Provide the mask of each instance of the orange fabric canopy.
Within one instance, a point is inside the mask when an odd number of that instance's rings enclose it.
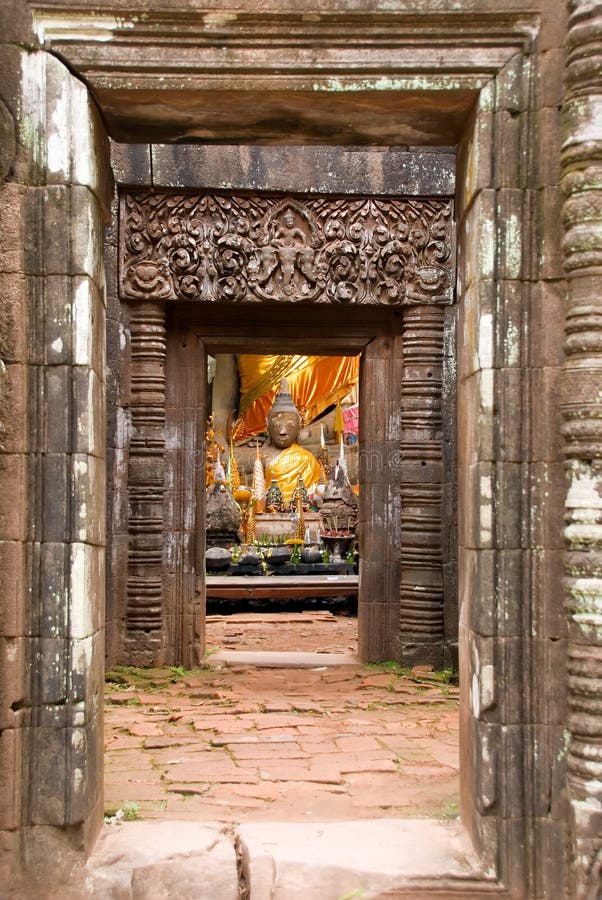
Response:
[[[234,439],[239,441],[266,430],[266,419],[282,379],[286,376],[293,401],[301,413],[303,424],[307,425],[323,412],[328,406],[344,398],[358,381],[360,357],[310,356],[289,355],[284,356],[238,355],[240,391],[239,417],[234,428]]]

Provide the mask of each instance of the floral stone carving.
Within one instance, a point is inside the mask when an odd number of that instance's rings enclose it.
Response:
[[[453,298],[453,203],[447,198],[414,198],[392,199],[313,196],[302,200],[288,196],[200,194],[149,191],[123,193],[121,200],[120,292],[123,299],[159,299],[222,302],[331,302],[345,304],[401,304],[450,303]]]

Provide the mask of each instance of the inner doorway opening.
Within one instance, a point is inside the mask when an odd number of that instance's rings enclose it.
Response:
[[[357,655],[357,594],[360,560],[358,535],[359,481],[359,356],[290,354],[266,355],[241,353],[209,355],[207,368],[208,418],[206,436],[206,555],[207,646],[210,652],[270,652]]]

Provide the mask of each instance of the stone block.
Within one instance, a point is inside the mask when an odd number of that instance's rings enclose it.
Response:
[[[525,821],[519,818],[501,819],[501,835],[500,839],[503,843],[505,850],[502,864],[500,868],[500,877],[508,887],[510,895],[514,894],[518,896],[524,892],[527,876],[526,868],[527,864],[525,850]]]
[[[165,570],[172,573],[192,573],[195,569],[195,535],[186,531],[169,531],[167,523],[164,523],[165,533],[165,540],[164,553],[163,557]]]
[[[529,291],[531,286],[521,282],[504,280],[499,282],[497,286],[497,310],[495,334],[494,365],[498,368],[516,368],[522,365],[526,356],[526,352],[524,333],[524,318],[525,310],[528,306]]]
[[[28,513],[27,494],[27,457],[22,454],[16,454],[0,453],[0,482],[3,486],[0,492],[0,540],[17,541],[25,541],[27,534],[27,517]]]
[[[8,637],[17,637],[24,634],[25,626],[26,559],[25,544],[19,541],[2,541],[0,543],[0,581],[2,585],[3,601],[0,605],[0,635]]]
[[[71,458],[72,471],[73,499],[72,513],[73,519],[73,536],[76,541],[99,546],[104,545],[105,538],[106,496],[105,461],[91,455],[75,454]]]
[[[519,280],[524,277],[523,255],[524,251],[523,245],[525,232],[528,228],[528,210],[526,206],[528,199],[526,192],[517,189],[503,188],[496,192],[497,208],[497,274],[500,279]]]
[[[494,286],[493,281],[477,280],[467,288],[459,306],[458,380],[462,381],[483,368],[490,368],[493,364],[494,341],[493,318],[495,302]]]
[[[546,863],[536,867],[534,874],[534,896],[545,898],[551,897],[560,892],[568,896],[565,887],[567,883],[567,862],[565,849],[569,844],[569,830],[568,821],[553,821],[543,818],[535,822],[536,858]]]
[[[526,109],[528,98],[528,63],[526,63],[522,54],[515,54],[510,60],[498,73],[495,80],[495,103],[496,109],[506,110],[514,114],[519,113]]]
[[[561,383],[561,371],[559,367],[533,370],[531,376],[532,394],[533,398],[531,420],[531,458],[535,461],[545,461],[556,462],[561,460],[563,443],[561,429],[560,387]]]
[[[458,430],[458,463],[463,466],[489,461],[494,458],[493,384],[496,373],[491,369],[477,372],[461,384],[458,391],[458,411],[461,426]]]
[[[72,280],[68,275],[50,275],[44,279],[36,278],[39,297],[38,302],[43,305],[40,311],[43,322],[43,347],[38,349],[37,357],[44,363],[54,366],[66,365],[72,363],[72,342],[70,337],[72,328],[72,306],[71,302]]]
[[[0,829],[0,883],[7,885],[14,884],[20,873],[20,867],[22,835],[22,830],[11,830],[11,831]]]
[[[541,20],[541,26],[538,35],[538,48],[540,53],[555,49],[562,48],[564,45],[568,28],[568,21],[569,9],[561,5],[560,7],[554,9],[553,14],[543,16]]]
[[[27,279],[23,274],[16,272],[0,272],[0,356],[6,363],[17,362],[25,362],[27,358]]]
[[[35,699],[36,704],[50,706],[63,706],[68,700],[68,689],[67,670],[69,655],[68,643],[65,638],[48,637],[50,638],[35,638],[36,656],[36,664],[43,675],[39,680]]]
[[[524,381],[523,370],[516,368],[505,368],[496,371],[495,376],[496,395],[497,399],[496,408],[497,414],[494,428],[495,432],[496,458],[502,461],[519,462],[523,459],[523,448],[526,442],[524,431],[528,427],[522,416],[517,415],[517,410],[523,409]]]
[[[496,200],[495,191],[488,189],[479,192],[465,217],[464,234],[459,230],[459,248],[458,271],[463,291],[473,282],[479,280],[489,280],[493,278],[495,266],[497,237],[494,230]]]
[[[392,630],[388,630],[389,616],[386,603],[379,601],[361,599],[358,607],[359,639],[358,653],[363,662],[375,662],[390,659],[399,659],[399,626],[397,620]],[[360,591],[360,596],[375,596],[371,593]],[[362,578],[362,584],[366,583]]]
[[[527,115],[500,109],[494,115],[494,127],[493,132],[496,175],[496,186],[503,188],[523,188],[526,183],[526,156],[525,147],[526,141]]]
[[[110,221],[110,213],[114,187],[110,165],[109,144],[102,119],[97,107],[86,85],[78,79],[71,76],[71,132],[70,136],[73,183],[88,187],[96,196],[103,210],[106,221]]]
[[[496,489],[495,515],[496,519],[496,546],[501,549],[518,549],[524,545],[526,527],[528,522],[525,495],[525,489],[522,465],[516,462],[500,462],[495,467]]]
[[[497,702],[496,718],[506,725],[518,725],[525,722],[528,711],[528,706],[526,702],[526,690],[517,690],[515,685],[527,685],[529,681],[529,672],[527,668],[527,659],[524,639],[520,637],[498,637],[495,643],[495,678]],[[533,692],[537,693],[537,686],[533,686]]]
[[[105,455],[106,425],[104,403],[104,385],[98,375],[87,367],[80,366],[72,368],[73,400],[73,417],[76,423],[73,448],[76,453],[92,455],[102,459]]]
[[[111,201],[112,185],[108,160],[108,146],[101,118],[86,86],[70,72],[58,58],[47,54],[38,54],[42,61],[45,101],[43,141],[44,174],[47,184],[77,184],[86,186],[97,195],[108,211]]]
[[[237,900],[239,894],[236,855],[233,842],[220,827],[203,825],[195,822],[175,821],[163,822],[139,821],[125,845],[119,829],[104,834],[87,865],[87,878],[96,896],[127,896],[141,900],[156,900],[160,897],[169,897],[175,900],[197,897],[201,900]]]
[[[498,794],[500,787],[498,783],[498,769],[500,765],[500,730],[499,726],[480,721],[476,721],[471,735],[474,746],[472,754],[474,769],[473,775],[474,781],[474,790],[473,801],[480,816],[489,815],[499,800]]]
[[[493,493],[495,469],[490,462],[479,462],[474,464],[462,467],[459,471],[459,519],[458,538],[460,546],[476,549],[491,549],[493,544]]]
[[[87,726],[94,719],[102,714],[103,706],[104,672],[104,641],[103,634],[99,631],[83,639],[73,639],[71,646],[71,670],[70,674],[71,700],[77,707],[77,712],[73,718],[73,723],[79,727]]]
[[[288,146],[245,146],[177,145],[172,143],[151,145],[153,185],[159,187],[182,187],[260,191],[265,190],[300,193],[313,192],[333,192],[339,194],[420,195],[427,196],[454,195],[455,162],[449,152],[438,152],[426,147],[409,150],[399,146],[386,147]],[[125,179],[124,183],[142,183],[132,169],[139,159],[143,173],[147,164],[145,145],[134,145],[134,151],[123,161],[124,151],[118,153],[122,161],[119,176]]]
[[[499,727],[497,737],[498,762],[499,766],[498,777],[498,809],[500,817],[504,819],[523,819],[527,814],[527,800],[528,792],[524,761],[525,755],[525,746],[531,739],[530,729],[525,726],[512,724]]]
[[[21,363],[12,363],[3,367],[0,395],[0,450],[9,453],[23,453],[28,451],[29,438],[27,413],[28,409],[28,367]]]
[[[89,276],[99,288],[104,284],[103,264],[103,249],[104,225],[100,206],[96,198],[86,187],[76,185],[71,188],[71,216],[68,222],[71,251],[71,272],[75,275]]]
[[[42,114],[44,123],[43,140],[43,158],[45,173],[45,179],[48,184],[70,184],[72,175],[71,146],[74,137],[71,118],[71,101],[72,85],[75,80],[73,76],[62,62],[51,54],[38,54],[43,66],[43,96],[46,108]],[[79,122],[79,126],[85,128],[85,119]]]
[[[36,235],[36,241],[26,241],[27,261],[27,271],[35,275],[70,275],[72,270],[70,241],[68,227],[71,215],[70,189],[64,185],[52,185],[33,189],[28,192],[27,225],[28,234]]]
[[[540,279],[562,279],[564,275],[564,258],[562,250],[563,229],[561,214],[563,199],[560,187],[552,186],[539,189],[536,198],[537,213],[535,224],[537,252]]]
[[[72,491],[70,469],[70,457],[63,453],[46,453],[42,459],[42,532],[41,539],[46,542],[61,542],[70,540],[71,536],[70,508]]]
[[[563,85],[565,76],[566,50],[560,46],[540,53],[537,58],[537,70],[535,78],[535,107],[540,110],[547,108],[558,110],[562,103],[563,97]]]
[[[530,290],[529,347],[531,365],[535,367],[553,367],[562,366],[564,359],[564,337],[565,309],[567,301],[567,289],[565,281],[542,281],[533,285]]]
[[[119,371],[119,364],[122,352],[121,341],[121,326],[119,321],[110,318],[107,310],[106,329],[106,352],[107,364],[110,370],[116,373]]]
[[[531,514],[530,526],[531,534],[531,545],[536,548],[560,550],[564,547],[563,526],[565,490],[564,471],[562,463],[537,462],[530,465],[530,502],[529,506]]]
[[[492,181],[493,116],[491,110],[483,110],[478,108],[468,124],[458,148],[458,175],[456,188],[457,206],[456,212],[459,220],[463,217],[480,191],[491,187]]]
[[[67,800],[65,814],[66,824],[77,825],[89,817],[97,803],[101,789],[103,772],[102,717],[97,715],[83,726],[73,728],[69,734],[73,751],[71,763],[73,775]]]
[[[70,581],[70,596],[71,600],[70,617],[70,637],[74,639],[86,638],[96,633],[101,625],[103,613],[105,585],[104,548],[82,543],[72,543],[71,548]]]
[[[6,273],[23,273],[27,271],[26,265],[25,250],[28,243],[27,237],[28,231],[26,224],[26,203],[30,193],[26,187],[12,183],[5,183],[0,186],[0,256],[2,271]]]
[[[566,723],[568,714],[566,691],[567,676],[566,672],[567,660],[567,639],[535,638],[532,643],[534,681],[533,690],[534,701],[533,706],[533,718],[536,723],[562,727]]]
[[[559,185],[561,177],[561,148],[562,144],[561,117],[559,107],[549,107],[540,110],[538,115],[539,133],[539,145],[536,149],[535,156],[535,185],[539,188]],[[553,87],[558,90],[559,85]]]
[[[91,367],[102,380],[105,370],[105,307],[100,293],[94,282],[90,278],[78,276],[73,281],[72,331],[73,339],[73,365]]]
[[[152,180],[151,157],[151,144],[122,144],[115,141],[110,141],[110,162],[115,181],[120,185],[139,186],[151,185]],[[188,150],[193,148],[184,148]]]
[[[0,830],[8,830],[17,829],[21,823],[22,771],[23,749],[22,728],[6,728],[0,731]]]
[[[69,544],[52,542],[41,544],[40,555],[39,607],[36,611],[36,621],[32,624],[38,634],[42,637],[66,638],[69,618],[69,609],[70,601],[68,589],[69,554]]]
[[[4,182],[9,174],[15,162],[17,152],[17,148],[15,128],[15,121],[11,112],[7,105],[0,98],[0,182]]]
[[[497,550],[496,555],[495,586],[495,595],[496,603],[495,607],[496,633],[503,637],[518,637],[523,634],[528,625],[525,621],[525,610],[524,605],[525,587],[529,574],[527,569],[529,558],[526,551],[517,549],[511,550]]]
[[[497,644],[492,637],[483,636],[467,630],[466,636],[461,638],[464,642],[465,650],[469,655],[466,662],[469,670],[466,700],[468,704],[467,714],[471,715],[475,721],[488,722],[495,722],[500,718],[498,709],[500,692],[504,690],[503,684],[500,680],[500,672],[496,655]]]
[[[110,507],[111,523],[111,532],[113,536],[127,533],[129,517],[128,504],[127,479],[129,455],[128,450],[112,450],[112,466],[107,468],[108,479],[112,487],[112,502]]]
[[[27,639],[23,637],[0,637],[0,671],[2,671],[2,679],[0,683],[0,732],[6,728],[13,728],[19,725],[19,711],[28,706],[29,694],[28,678],[26,674],[27,660]]]
[[[564,609],[564,593],[562,581],[564,574],[564,563],[563,552],[559,549],[537,549],[532,552],[533,580],[533,596],[532,629],[534,636],[556,639],[566,637],[566,617]]]
[[[29,786],[30,822],[34,825],[50,825],[63,826],[65,822],[65,814],[68,780],[71,774],[68,762],[69,756],[68,743],[71,737],[70,731],[63,727],[42,726],[32,728],[30,740],[31,752],[31,766],[30,770],[33,774]]]
[[[71,417],[71,370],[69,366],[47,366],[44,371],[44,408],[45,412],[43,424],[44,428],[42,448],[46,451],[53,454],[70,452],[72,448]]]
[[[494,631],[494,553],[490,550],[477,550],[460,547],[458,555],[458,578],[459,622],[469,630],[485,636],[492,635]]]
[[[534,789],[533,794],[533,813],[535,817],[551,819],[558,817],[559,811],[566,817],[566,738],[563,727],[536,724],[532,728]]]

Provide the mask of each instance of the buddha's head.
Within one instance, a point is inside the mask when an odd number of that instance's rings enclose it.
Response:
[[[287,381],[283,378],[278,393],[267,417],[267,426],[271,444],[282,450],[286,449],[296,442],[301,428],[301,414],[293,402],[289,390]]]

